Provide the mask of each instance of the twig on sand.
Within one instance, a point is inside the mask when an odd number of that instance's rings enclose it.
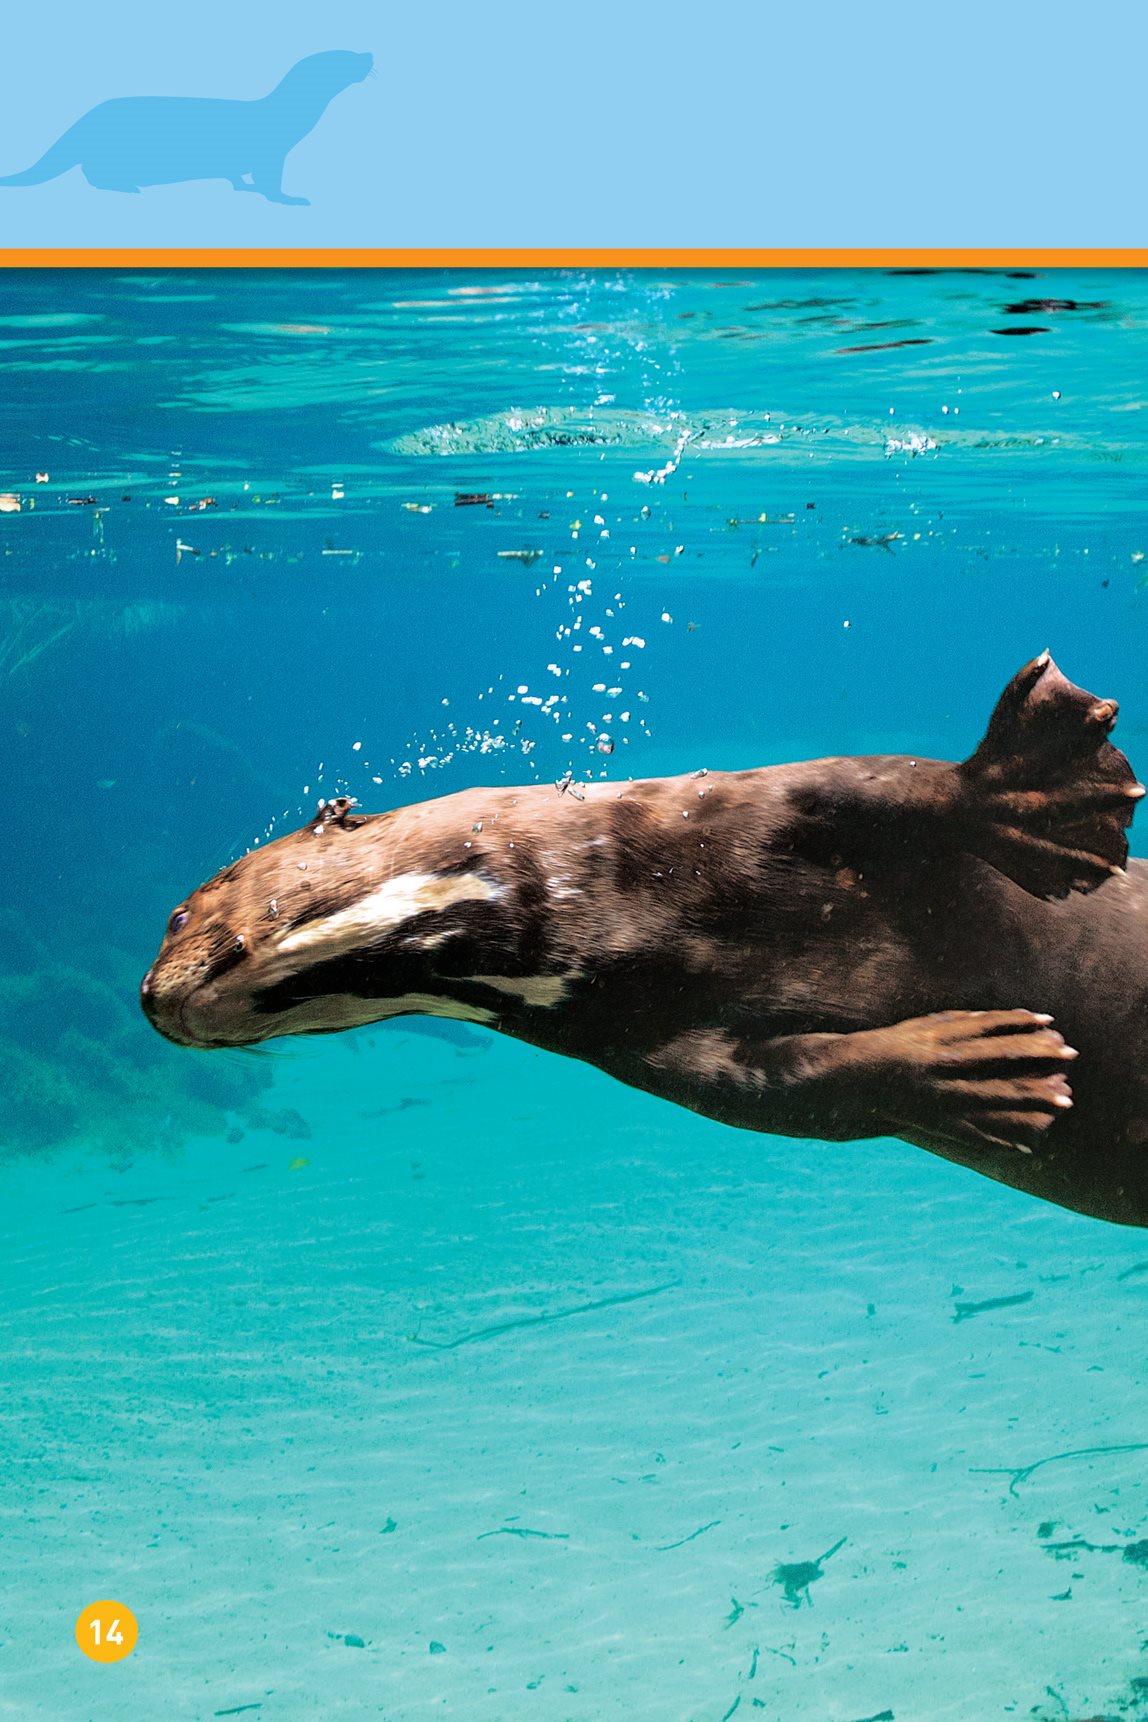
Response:
[[[1027,1465],[1018,1467],[970,1467],[970,1474],[986,1474],[1007,1475],[1011,1478],[1008,1490],[1009,1495],[1016,1496],[1018,1484],[1029,1480],[1036,1470],[1053,1463],[1098,1455],[1148,1450],[1148,1443],[1134,1443],[1095,1446],[1072,1450],[1047,1456]]]
[[[451,1340],[424,1339],[416,1333],[406,1335],[408,1342],[432,1349],[448,1350],[523,1328],[546,1325],[576,1316],[645,1299],[680,1286],[680,1279],[655,1286],[594,1300],[566,1309],[520,1318],[465,1332]]]
[[[721,1520],[714,1520],[700,1527],[686,1536],[667,1545],[655,1545],[657,1552],[667,1552],[682,1546],[692,1541],[710,1529],[720,1524]]]

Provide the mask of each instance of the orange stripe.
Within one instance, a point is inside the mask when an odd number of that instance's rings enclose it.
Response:
[[[653,247],[646,249],[585,248],[421,249],[400,248],[302,249],[9,249],[0,251],[0,268],[413,268],[676,268],[680,269],[889,268],[1052,268],[1082,266],[1097,268],[1148,268],[1148,248],[1082,249],[861,249],[839,248],[795,249],[700,249]]]

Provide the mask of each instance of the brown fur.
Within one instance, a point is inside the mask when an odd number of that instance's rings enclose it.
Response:
[[[583,800],[554,786],[470,791],[368,818],[326,817],[247,856],[193,894],[144,983],[144,1008],[162,1033],[190,1045],[242,1045],[277,1034],[326,1032],[408,1010],[468,1016],[535,1045],[594,1064],[623,1081],[738,1127],[835,1139],[895,1134],[1060,1205],[1128,1224],[1148,1225],[1148,867],[1126,859],[1125,831],[1138,790],[1124,758],[1106,740],[1116,709],[1069,685],[1045,656],[1022,670],[1001,699],[985,742],[965,765],[901,758],[823,760],[754,771],[585,787]],[[290,949],[291,932],[310,926],[320,942]]]

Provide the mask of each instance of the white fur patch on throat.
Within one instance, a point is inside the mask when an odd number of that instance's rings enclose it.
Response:
[[[392,1000],[378,1001],[390,1007],[379,1017],[373,1020],[388,1020],[393,1017],[408,1015],[421,1015],[486,1025],[495,1024],[498,1019],[495,1012],[484,1007],[466,1004],[442,995],[411,994]]]
[[[483,1025],[494,1025],[498,1021],[496,1012],[483,1007],[468,1005],[442,995],[412,993],[391,998],[367,999],[338,994],[307,1002],[288,1011],[273,1030],[275,1036],[315,1032],[337,1032],[399,1017],[412,1015],[444,1018]]]
[[[473,975],[469,980],[515,997],[523,1004],[534,1007],[551,1009],[563,1002],[568,993],[570,980],[579,978],[579,971],[573,971],[567,975],[512,977],[493,975]]]
[[[373,888],[346,908],[310,922],[279,940],[275,948],[278,954],[315,953],[327,959],[365,946],[421,913],[441,911],[467,900],[493,900],[503,895],[506,889],[475,873],[443,877],[428,873],[407,873]]]

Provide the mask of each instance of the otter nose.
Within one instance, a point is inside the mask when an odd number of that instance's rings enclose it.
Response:
[[[140,999],[142,1010],[154,1027],[159,1027],[158,1012],[158,1003],[154,990],[154,967],[147,971],[140,984]]]

